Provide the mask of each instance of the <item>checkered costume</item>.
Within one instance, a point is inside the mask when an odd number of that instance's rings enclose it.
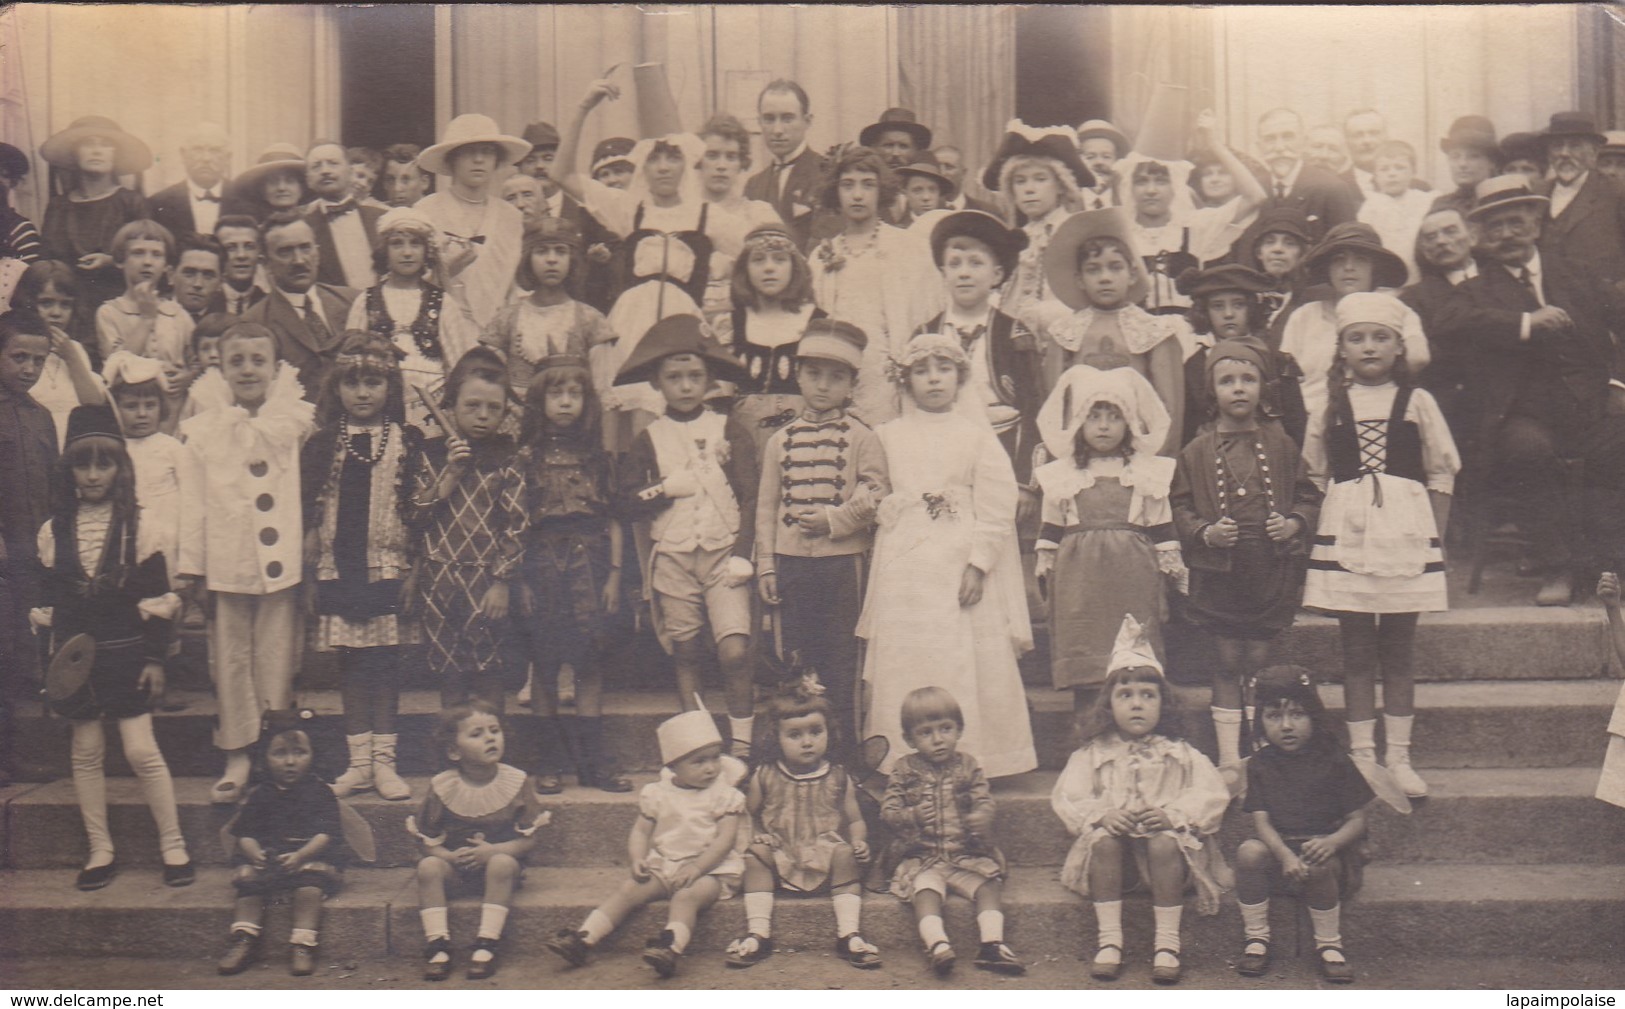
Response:
[[[478,606],[492,583],[516,576],[522,556],[521,535],[525,527],[523,478],[513,464],[515,448],[513,441],[501,435],[473,444],[474,455],[458,484],[446,500],[436,500],[437,486],[446,467],[446,448],[443,438],[425,444],[426,465],[421,468],[412,501],[416,525],[422,530],[422,565],[418,587],[423,600],[422,626],[429,644],[428,661],[431,671],[445,682],[488,672],[497,663],[505,622],[493,623],[477,617]]]

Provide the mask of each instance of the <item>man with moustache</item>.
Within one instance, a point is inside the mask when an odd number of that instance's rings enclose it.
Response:
[[[1570,268],[1593,280],[1610,314],[1608,321],[1615,329],[1625,329],[1625,198],[1595,167],[1604,139],[1589,119],[1575,112],[1554,113],[1543,136],[1549,164],[1554,178],[1550,194],[1550,216],[1541,236],[1541,252],[1564,259]]]
[[[788,229],[798,249],[805,254],[814,242],[839,231],[839,222],[816,211],[818,186],[826,166],[826,159],[808,146],[806,137],[813,120],[809,99],[804,89],[793,80],[777,79],[765,86],[758,99],[758,118],[763,140],[771,159],[768,165],[747,180],[743,194],[749,199],[766,201],[773,206]]]
[[[936,147],[931,153],[936,157],[940,171],[952,184],[955,190],[955,197],[946,204],[947,209],[956,211],[969,209],[988,213],[997,217],[1001,215],[997,208],[989,203],[967,195],[964,189],[966,170],[964,155],[960,148],[947,144]]]
[[[318,140],[306,153],[306,185],[317,197],[304,211],[319,250],[319,282],[329,285],[344,285],[361,291],[376,283],[377,273],[373,264],[373,250],[376,239],[376,224],[386,211],[373,207],[359,205],[352,192],[352,171],[346,151],[339,143]]]
[[[1258,121],[1257,138],[1261,159],[1270,171],[1267,193],[1275,203],[1295,206],[1303,212],[1309,224],[1312,237],[1317,241],[1333,226],[1356,219],[1360,200],[1344,181],[1325,169],[1305,163],[1302,156],[1303,130],[1301,117],[1292,109],[1278,108],[1264,113]]]
[[[243,315],[244,320],[262,323],[276,334],[280,358],[298,369],[305,400],[316,401],[326,373],[340,344],[349,310],[359,290],[318,282],[322,255],[309,220],[286,211],[269,217],[264,227],[264,241],[273,290]]]
[[[249,213],[248,205],[234,196],[225,195],[225,186],[230,164],[230,141],[222,128],[212,123],[201,123],[180,147],[181,159],[187,176],[185,180],[156,193],[148,203],[152,219],[165,226],[177,240],[192,234],[211,235],[220,215]]]

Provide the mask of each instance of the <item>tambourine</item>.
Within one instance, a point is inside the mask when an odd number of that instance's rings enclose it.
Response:
[[[44,682],[44,694],[47,707],[61,717],[80,720],[95,718],[97,711],[90,680],[90,673],[95,660],[96,640],[87,634],[79,634],[70,638],[57,650],[48,667]]]

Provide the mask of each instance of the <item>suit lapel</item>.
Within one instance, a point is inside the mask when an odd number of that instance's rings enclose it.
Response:
[[[268,321],[310,352],[319,355],[324,349],[317,341],[313,340],[304,318],[279,290],[268,296],[271,300],[268,313]],[[311,292],[312,296],[319,288],[313,287]]]

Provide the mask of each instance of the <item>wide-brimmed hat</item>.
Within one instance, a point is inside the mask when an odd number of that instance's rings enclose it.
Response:
[[[1109,237],[1122,242],[1129,251],[1130,266],[1135,275],[1125,299],[1126,303],[1137,303],[1146,297],[1149,287],[1143,264],[1132,236],[1128,217],[1122,208],[1115,207],[1078,213],[1066,218],[1055,231],[1045,252],[1043,264],[1046,279],[1054,296],[1075,310],[1086,308],[1089,304],[1077,281],[1079,251],[1086,242],[1095,238]]]
[[[445,128],[440,142],[425,149],[418,157],[417,162],[421,169],[437,174],[450,175],[448,157],[456,148],[470,144],[491,143],[501,148],[505,156],[502,164],[515,164],[531,152],[533,146],[523,139],[501,132],[493,118],[482,114],[468,113],[453,118]]]
[[[1021,252],[1029,243],[1028,235],[1023,229],[1009,227],[993,215],[982,211],[966,210],[951,213],[939,220],[933,228],[930,237],[930,245],[934,261],[939,268],[943,265],[947,242],[954,237],[971,237],[990,247],[1007,277],[1013,275]]]
[[[1106,138],[1112,141],[1118,158],[1125,156],[1131,148],[1131,143],[1123,132],[1107,120],[1095,119],[1084,122],[1076,128],[1076,141],[1080,145],[1086,140],[1094,138]]]
[[[530,145],[533,153],[537,149],[549,147],[557,148],[561,143],[561,137],[554,124],[544,121],[527,125],[520,137]]]
[[[1499,156],[1499,147],[1493,123],[1487,117],[1480,115],[1468,115],[1457,118],[1451,125],[1446,136],[1439,141],[1439,149],[1446,154],[1459,147],[1463,147],[1493,156]]]
[[[117,175],[133,175],[144,171],[151,166],[153,159],[149,146],[136,137],[126,132],[113,120],[107,117],[91,115],[77,118],[65,129],[51,136],[41,145],[40,154],[45,161],[58,168],[71,169],[78,167],[77,150],[82,141],[90,137],[102,137],[112,142],[116,150],[114,170]]]
[[[678,314],[662,319],[649,328],[633,349],[615,377],[614,386],[629,385],[651,381],[658,372],[659,362],[668,357],[683,354],[690,354],[702,357],[711,365],[712,379],[745,382],[750,380],[748,368],[706,335],[703,321],[694,314]]]
[[[20,149],[10,144],[0,143],[0,173],[15,179],[20,179],[28,174],[31,166],[28,156]]]
[[[848,365],[855,372],[860,369],[864,352],[868,342],[866,334],[858,327],[850,322],[821,317],[810,321],[797,345],[795,355],[797,359],[811,359],[831,361]]]
[[[1529,132],[1516,132],[1503,138],[1500,145],[1501,163],[1504,165],[1514,160],[1531,160],[1543,165],[1548,162],[1543,135]]]
[[[1606,137],[1597,131],[1594,121],[1581,113],[1573,111],[1553,113],[1550,118],[1548,127],[1542,134],[1543,140],[1561,136],[1589,138],[1600,145],[1606,143]]]
[[[1250,295],[1275,290],[1275,283],[1273,278],[1248,266],[1232,263],[1200,270],[1188,268],[1176,280],[1176,288],[1179,294],[1193,299],[1225,291],[1240,291]]]
[[[918,153],[911,163],[893,169],[894,173],[899,176],[918,176],[934,180],[939,185],[944,201],[951,201],[957,196],[958,187],[942,170],[938,159],[929,151]]]
[[[1330,229],[1319,244],[1310,252],[1305,261],[1306,276],[1310,283],[1326,283],[1328,262],[1337,253],[1347,251],[1360,252],[1373,260],[1373,281],[1376,286],[1394,288],[1404,285],[1408,276],[1408,268],[1398,255],[1384,246],[1374,228],[1362,222],[1344,222]]]
[[[632,164],[630,154],[636,143],[633,139],[624,137],[611,137],[601,141],[594,147],[589,174],[594,175],[603,168],[624,161],[628,166]]]
[[[992,191],[999,191],[1004,166],[1012,157],[1027,156],[1051,158],[1061,163],[1072,175],[1080,189],[1090,189],[1096,184],[1096,180],[1079,155],[1075,136],[1070,129],[1063,127],[1033,128],[1018,119],[1008,121],[1004,136],[982,175],[983,186]]]
[[[1604,131],[1603,135],[1605,139],[1603,151],[1613,153],[1625,153],[1625,131]]]
[[[291,143],[279,142],[270,145],[262,151],[254,164],[246,168],[237,175],[233,183],[241,192],[253,193],[258,190],[269,175],[284,171],[296,171],[303,181],[305,169],[304,152]]]
[[[918,121],[916,114],[910,109],[893,107],[883,112],[878,121],[863,128],[859,135],[859,145],[867,147],[874,147],[883,133],[891,131],[907,132],[913,137],[918,148],[925,149],[930,147],[933,135],[930,129]]]
[[[1522,203],[1534,205],[1544,208],[1549,205],[1548,197],[1536,193],[1529,187],[1527,179],[1521,173],[1496,176],[1479,183],[1475,190],[1475,206],[1466,214],[1467,220],[1475,220],[1491,212],[1508,206]]]

